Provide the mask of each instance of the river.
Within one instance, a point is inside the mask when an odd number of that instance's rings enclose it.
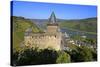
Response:
[[[61,32],[64,32],[62,33],[66,32],[69,36],[73,36],[77,35],[82,36],[86,36],[87,38],[91,38],[96,39],[97,37],[97,35],[95,34],[90,34],[86,32],[74,30],[72,30],[65,28],[61,28]]]

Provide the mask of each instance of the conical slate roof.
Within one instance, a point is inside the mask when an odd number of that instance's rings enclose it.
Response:
[[[53,11],[49,19],[49,23],[52,24],[56,23],[56,17],[54,12]]]

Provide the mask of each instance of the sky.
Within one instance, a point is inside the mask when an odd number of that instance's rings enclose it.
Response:
[[[13,1],[11,4],[11,15],[14,16],[21,16],[26,18],[35,19],[48,19],[50,16],[52,12],[54,12],[57,18],[62,19],[82,19],[86,18],[97,17],[97,6],[84,5],[80,5],[68,4],[64,4],[50,3],[46,3],[36,2],[32,2],[18,1]]]

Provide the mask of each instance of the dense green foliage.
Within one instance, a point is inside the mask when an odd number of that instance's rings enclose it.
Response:
[[[85,19],[75,20],[67,20],[60,23],[60,26],[63,28],[69,28],[69,29],[83,31],[88,32],[94,34],[98,33],[97,32],[97,18],[87,18],[89,19]]]
[[[21,49],[20,46],[24,39],[24,34],[26,29],[31,28],[32,28],[32,32],[41,32],[41,30],[35,25],[37,24],[35,24],[29,20],[22,17],[11,16],[13,17],[11,17],[12,19],[13,29],[12,33],[13,31],[13,49],[16,50],[20,50]]]
[[[13,56],[12,60],[13,58],[12,62],[13,66],[14,64],[17,65],[28,65],[35,64],[33,65],[38,64],[49,64],[62,63],[69,63],[70,62],[70,58],[69,54],[68,54],[64,52],[58,51],[47,49],[41,50],[43,49],[39,50],[35,49],[31,48],[33,49],[25,49],[24,51],[20,52],[14,52],[12,58]]]
[[[72,51],[67,51],[67,53],[69,53],[71,57],[71,62],[84,62],[93,61],[97,61],[97,55],[96,51],[91,48],[86,47],[88,46],[83,46],[79,47],[74,45],[73,47],[75,48],[72,48]]]
[[[69,47],[73,50],[69,51],[56,51],[52,49],[40,49],[34,48],[36,49],[30,48],[26,48],[25,50],[18,52],[18,51],[13,53],[12,58],[12,65],[32,65],[47,64],[55,64],[62,63],[77,62],[86,62],[93,61],[97,61],[97,52],[91,48],[89,48],[85,46],[78,47],[78,46],[73,45],[73,47]]]
[[[67,53],[63,51],[59,51],[58,53],[58,57],[56,61],[56,63],[67,63],[71,62],[70,55]]]

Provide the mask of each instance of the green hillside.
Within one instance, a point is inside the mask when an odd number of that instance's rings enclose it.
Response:
[[[74,30],[84,31],[90,33],[96,34],[97,32],[97,18],[86,18],[88,19],[75,20],[67,20],[60,23],[61,28],[68,28]]]
[[[22,17],[20,17],[12,16],[11,19],[12,17],[13,28],[13,32],[12,30],[13,34],[13,49],[16,50],[20,50],[21,48],[21,43],[23,42],[24,38],[24,34],[26,29],[28,28],[32,28],[32,32],[41,32],[41,30],[35,25],[37,24],[35,24],[29,20]]]

